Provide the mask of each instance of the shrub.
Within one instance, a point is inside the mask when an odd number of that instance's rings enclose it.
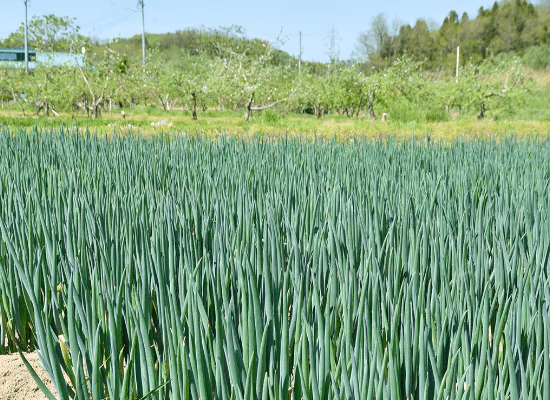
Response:
[[[388,112],[392,121],[401,122],[426,122],[426,116],[424,112],[421,107],[417,104],[411,102],[402,97],[400,97],[388,105]]]
[[[550,66],[550,45],[548,44],[532,47],[531,47],[524,56],[523,60],[525,64],[535,69],[544,69]]]
[[[275,124],[280,122],[282,118],[282,115],[277,111],[273,109],[267,109],[263,111],[260,114],[258,119],[262,122],[266,123],[267,124]]]
[[[431,107],[427,109],[426,116],[426,121],[429,122],[440,122],[449,121],[449,118],[450,119],[448,114],[443,107]]]

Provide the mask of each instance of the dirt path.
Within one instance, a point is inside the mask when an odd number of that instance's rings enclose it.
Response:
[[[45,400],[46,398],[40,390],[18,354],[0,355],[0,399],[5,400]],[[46,372],[40,365],[39,358],[37,353],[26,354],[27,359],[33,367],[41,379],[46,382],[48,387],[54,394],[56,393]]]

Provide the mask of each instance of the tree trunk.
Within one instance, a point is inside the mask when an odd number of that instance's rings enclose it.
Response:
[[[192,99],[192,112],[193,120],[197,120],[197,100],[196,95],[195,93],[191,93]]]
[[[86,114],[87,118],[90,118],[90,108],[87,95],[86,97],[85,95],[84,102],[84,107],[86,111]]]
[[[375,93],[370,93],[369,96],[368,107],[370,116],[372,119],[376,119],[376,115],[374,110],[374,106],[375,98],[376,97]]]
[[[44,108],[44,103],[42,102],[38,102],[40,103],[36,103],[36,115],[37,117],[41,114],[40,113]]]
[[[322,119],[324,111],[324,106],[319,104],[318,105],[314,107],[315,113],[315,114],[319,120]]]
[[[163,106],[164,111],[169,111],[169,104],[168,102],[169,94],[165,94],[164,96],[159,96],[161,102],[162,108]]]
[[[484,102],[482,102],[480,114],[479,113],[478,119],[484,120],[486,117],[486,103]]]
[[[244,119],[246,121],[248,121],[252,113],[252,104],[254,100],[254,95],[255,93],[253,92],[247,104]]]
[[[95,103],[93,109],[93,115],[94,119],[98,119],[101,115],[101,107],[100,103]]]
[[[359,106],[358,106],[354,115],[357,119],[358,118],[360,113],[363,108],[364,104],[364,97],[361,97],[360,99]]]

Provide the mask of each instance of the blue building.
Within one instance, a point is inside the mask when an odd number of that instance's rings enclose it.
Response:
[[[85,66],[85,59],[83,55],[79,54],[54,52],[38,52],[35,50],[29,50],[29,69],[35,69],[38,64],[42,64],[52,66],[73,66],[71,67]],[[6,67],[25,68],[25,50],[23,49],[0,48],[0,67]]]

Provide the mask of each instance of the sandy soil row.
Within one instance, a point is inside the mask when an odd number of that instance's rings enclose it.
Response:
[[[46,398],[40,390],[18,354],[0,355],[0,399],[5,400],[45,400]],[[55,393],[53,386],[45,370],[41,367],[38,355],[37,353],[26,354],[27,359],[33,367],[39,376],[47,385],[50,390]]]

